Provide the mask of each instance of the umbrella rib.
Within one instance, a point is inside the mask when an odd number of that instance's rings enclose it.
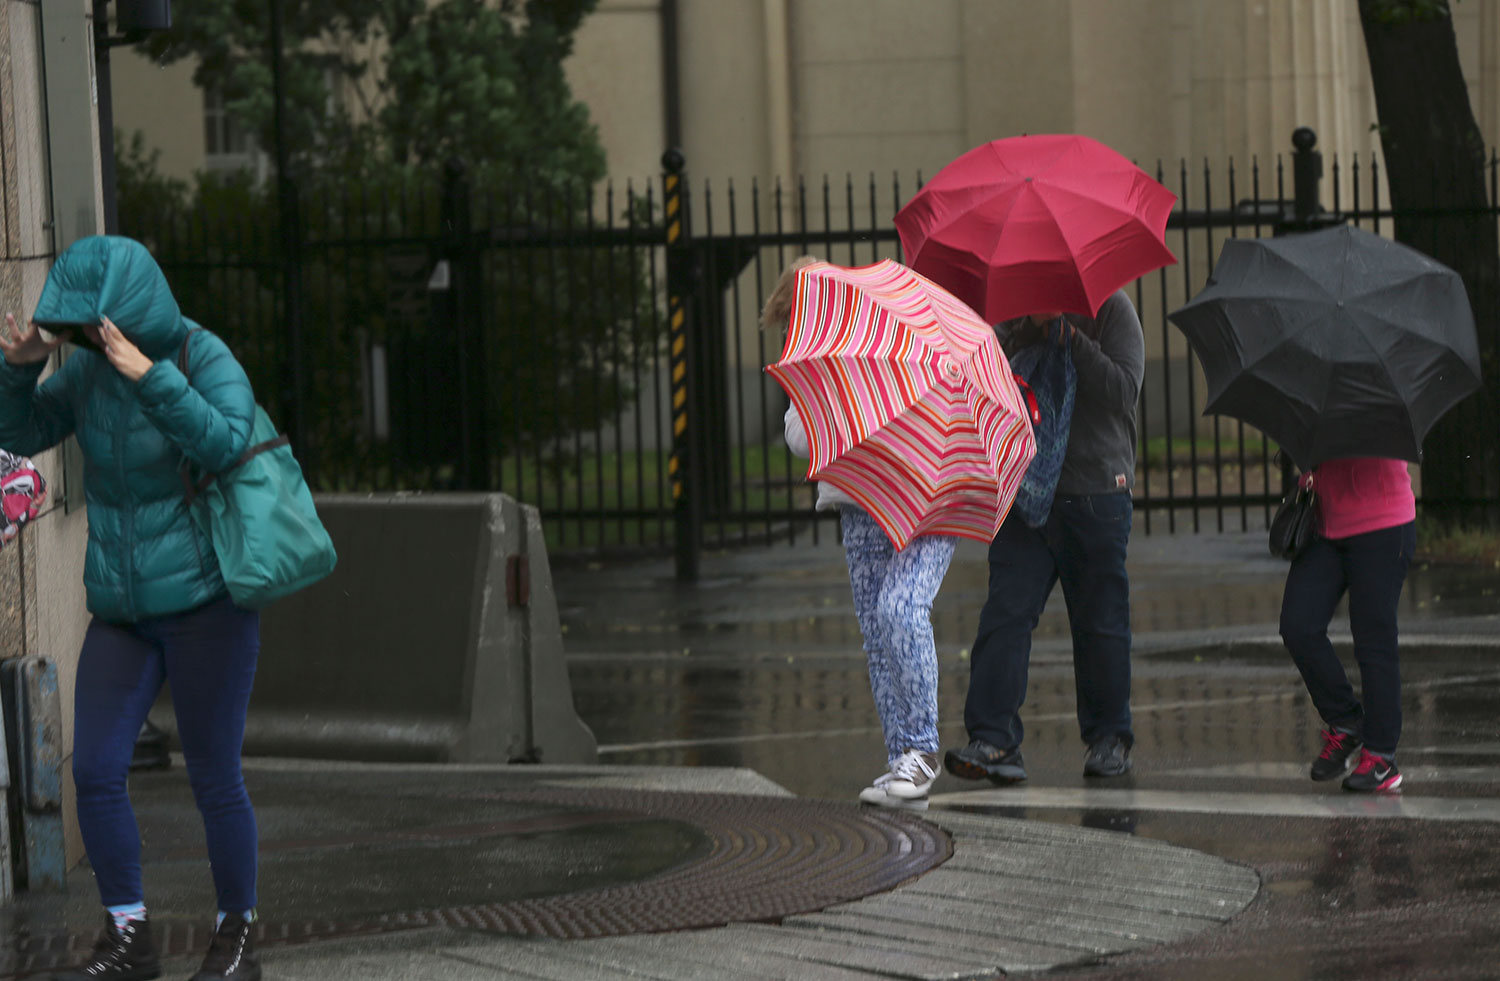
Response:
[[[997,198],[1003,197],[1014,192],[1014,188],[1001,186],[987,193],[982,193],[978,200],[972,202],[962,209],[956,209],[942,222],[934,225],[931,229],[926,232],[926,242],[933,242],[939,233],[946,230],[964,218],[971,212]],[[958,189],[944,188],[942,193],[955,193]],[[1014,201],[1007,213],[1014,208]]]
[[[1259,240],[1250,240],[1256,242],[1262,254],[1270,259],[1274,259],[1283,269],[1282,275],[1286,272],[1295,273],[1298,279],[1316,292],[1337,302],[1339,294],[1332,293],[1327,286],[1304,268],[1297,261],[1273,248],[1269,245],[1259,246]],[[1269,241],[1275,243],[1274,239]]]
[[[851,451],[886,429],[900,417],[898,413],[889,419],[870,428],[863,437],[852,441],[844,453]],[[867,355],[830,354],[821,356],[829,359],[854,364],[865,362],[880,363],[878,359]],[[919,403],[929,397],[935,389],[931,384],[914,384],[912,389],[915,395],[914,403]],[[829,457],[830,464],[842,458],[843,454],[834,454]],[[913,376],[913,382],[920,382],[922,377],[918,374]]]
[[[1046,183],[1047,187],[1051,188],[1054,193],[1065,195],[1094,207],[1102,209],[1131,223],[1139,226],[1151,232],[1150,228],[1139,213],[1117,205],[1110,200],[1090,197],[1080,192],[1056,183]],[[1056,216],[1049,208],[1049,212],[1055,220]]]
[[[1281,337],[1275,345],[1263,352],[1253,360],[1242,364],[1239,371],[1243,374],[1258,366],[1267,359],[1281,352],[1283,348],[1297,339],[1295,335],[1288,334]],[[1304,301],[1308,303],[1314,303],[1318,301]]]
[[[1037,200],[1051,218],[1053,226],[1062,238],[1070,253],[1076,254],[1073,243],[1069,240],[1066,232],[1063,228],[1056,212],[1041,194],[1034,194]],[[1085,291],[1082,275],[1075,264],[1069,264],[1073,276],[1080,291]]]
[[[1406,417],[1408,427],[1415,435],[1415,429],[1411,414],[1411,407],[1405,398],[1400,397],[1400,390],[1383,353],[1373,344],[1365,334],[1358,333],[1359,340],[1374,356],[1385,378],[1387,384],[1392,392],[1396,393],[1403,413]],[[1328,396],[1325,395],[1324,408]]]

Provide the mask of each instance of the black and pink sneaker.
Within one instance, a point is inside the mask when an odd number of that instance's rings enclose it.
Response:
[[[1343,775],[1348,769],[1349,761],[1360,748],[1362,742],[1359,735],[1330,727],[1320,731],[1324,744],[1319,757],[1312,762],[1310,773],[1311,779],[1315,781],[1327,781]]]
[[[1354,770],[1342,783],[1343,788],[1348,791],[1370,793],[1395,791],[1402,785],[1402,776],[1393,759],[1387,759],[1372,753],[1367,750],[1362,750],[1360,759]]]

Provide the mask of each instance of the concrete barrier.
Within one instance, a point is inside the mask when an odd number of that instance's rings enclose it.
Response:
[[[329,579],[266,609],[262,617],[262,647],[247,728],[246,753],[369,760],[591,763],[597,759],[596,739],[574,710],[539,512],[500,494],[396,495],[320,495],[316,506],[339,552],[339,564]]]

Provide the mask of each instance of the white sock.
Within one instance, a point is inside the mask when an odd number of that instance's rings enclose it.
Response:
[[[126,904],[106,907],[113,920],[116,929],[120,929],[130,920],[142,921],[146,919],[146,908],[143,902]]]

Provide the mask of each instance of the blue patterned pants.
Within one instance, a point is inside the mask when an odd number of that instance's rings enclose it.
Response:
[[[840,505],[841,526],[856,615],[864,640],[873,695],[891,761],[907,749],[936,753],[938,749],[937,712],[937,657],[930,617],[931,606],[956,550],[957,538],[946,536],[919,536],[898,552],[873,518],[860,508]]]

